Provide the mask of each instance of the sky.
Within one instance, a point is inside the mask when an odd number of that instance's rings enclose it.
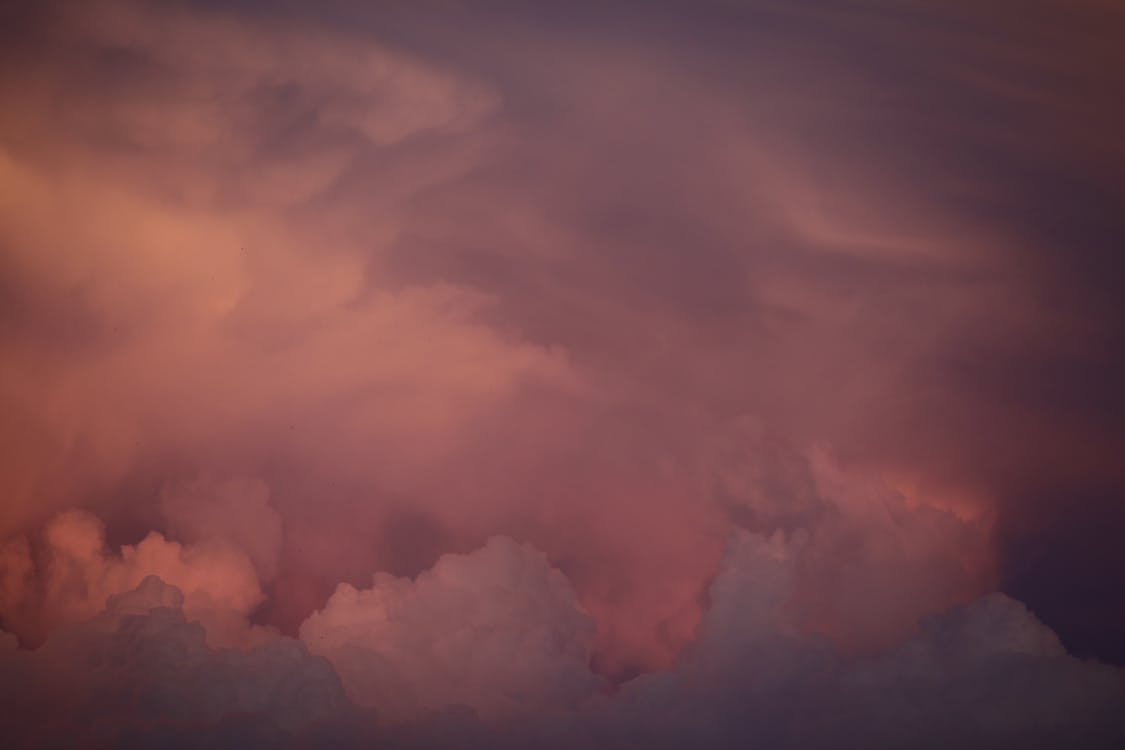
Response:
[[[1125,740],[1125,220],[1125,9],[1110,0],[661,0],[602,3],[138,0],[10,1],[0,11],[0,727],[19,747],[770,748],[1120,747]]]

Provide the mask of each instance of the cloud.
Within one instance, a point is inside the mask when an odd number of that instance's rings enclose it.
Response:
[[[489,720],[541,714],[571,708],[598,688],[599,680],[588,668],[595,624],[579,606],[568,582],[536,549],[497,536],[469,555],[446,555],[413,581],[377,573],[372,588],[361,590],[342,583],[322,610],[313,613],[300,627],[300,637],[312,652],[326,656],[338,670],[351,697],[359,704],[374,707],[388,721],[404,721],[448,706],[465,705]]]
[[[926,748],[1019,746],[1048,748],[1068,745],[1114,748],[1125,736],[1120,710],[1125,703],[1125,670],[1069,656],[1054,634],[1020,603],[998,592],[926,619],[917,635],[897,648],[859,658],[844,656],[826,640],[803,634],[786,608],[809,544],[804,533],[765,535],[742,531],[733,536],[722,571],[712,587],[712,606],[701,624],[699,637],[671,671],[643,676],[624,686],[619,695],[591,718],[595,746],[610,737],[634,737],[655,747],[732,747],[757,742],[784,748],[898,747],[907,744]]]
[[[0,683],[4,698],[0,724],[15,746],[74,746],[97,747],[157,743],[140,741],[147,735],[161,736],[171,727],[211,728],[215,734],[231,734],[229,724],[248,723],[266,736],[286,737],[312,724],[337,718],[351,709],[338,678],[327,661],[311,655],[294,639],[276,639],[246,651],[214,649],[207,644],[202,626],[185,618],[183,593],[154,576],[148,576],[136,588],[110,597],[104,610],[90,620],[55,631],[42,647],[30,652],[9,648],[0,652],[5,667]]]
[[[92,139],[100,148],[70,154],[89,167],[105,160],[136,173],[155,160],[165,169],[146,175],[151,185],[190,203],[236,202],[243,206],[291,206],[311,199],[332,186],[365,149],[383,149],[425,133],[459,132],[473,126],[498,106],[497,94],[487,87],[399,51],[363,39],[278,24],[260,25],[243,22],[236,15],[203,12],[190,8],[111,0],[56,13],[41,31],[52,55],[37,57],[21,80],[33,80],[42,87],[34,91],[17,85],[8,94],[20,97],[24,109],[6,118],[9,128],[21,131],[48,109],[67,118],[51,125],[52,134]],[[50,93],[68,95],[52,102]],[[22,133],[38,139],[47,134]]]
[[[11,416],[0,429],[6,498],[0,529],[3,538],[29,532],[66,507],[94,507],[111,529],[152,528],[188,544],[224,541],[242,547],[263,582],[284,576],[269,610],[279,624],[294,628],[344,578],[369,574],[375,563],[370,543],[387,519],[407,504],[476,543],[496,528],[467,528],[448,489],[470,472],[454,468],[484,422],[503,412],[523,414],[518,433],[545,428],[585,387],[565,351],[496,329],[479,319],[492,299],[458,280],[403,286],[387,283],[379,257],[400,232],[404,205],[436,184],[458,179],[478,162],[475,128],[499,105],[495,93],[470,75],[337,30],[253,23],[217,10],[110,1],[90,10],[62,5],[28,28],[47,52],[30,54],[18,79],[5,78],[0,126],[0,280],[5,308],[1,399]],[[201,477],[255,477],[269,484],[271,510],[262,510],[254,489],[191,487]],[[501,483],[511,473],[493,457],[486,480]],[[348,181],[377,181],[358,203]],[[504,508],[507,492],[487,504]]]
[[[955,508],[941,507],[941,500],[916,493],[912,498],[891,486],[878,474],[847,469],[823,446],[801,450],[767,430],[759,420],[743,419],[715,436],[711,458],[717,498],[739,526],[767,534],[778,530],[801,535],[805,547],[789,604],[795,621],[852,649],[878,649],[912,634],[921,616],[963,603],[993,586],[989,518],[959,516]]]
[[[135,545],[123,545],[116,554],[106,550],[104,527],[98,518],[85,511],[67,511],[53,518],[43,531],[43,546],[36,566],[26,540],[17,539],[6,546],[5,557],[13,562],[6,579],[5,600],[14,606],[3,613],[12,620],[8,627],[36,641],[55,628],[80,623],[100,612],[111,597],[128,592],[150,576],[157,576],[182,591],[183,605],[191,617],[205,622],[209,643],[227,645],[249,641],[264,635],[248,625],[247,617],[265,599],[252,563],[242,550],[221,541],[205,541],[193,546],[167,540],[160,532],[151,532]]]
[[[270,489],[263,481],[252,479],[231,479],[220,481],[200,479],[166,486],[161,494],[160,506],[172,536],[187,543],[199,543],[204,541],[225,542],[245,552],[254,564],[259,579],[267,583],[276,575],[282,544],[282,517],[269,503]]]
[[[668,670],[642,675],[606,695],[585,666],[593,626],[577,607],[565,578],[530,547],[497,537],[472,554],[446,556],[414,581],[377,574],[374,586],[362,592],[343,584],[325,607],[306,621],[300,641],[278,636],[245,650],[223,650],[207,646],[203,627],[187,619],[181,591],[149,576],[133,590],[111,596],[102,612],[85,622],[60,628],[36,651],[21,650],[5,633],[1,640],[0,725],[16,740],[41,745],[66,737],[88,738],[91,746],[158,746],[206,741],[220,747],[380,746],[398,748],[490,747],[605,748],[622,746],[726,748],[757,742],[780,748],[923,747],[1116,747],[1125,736],[1125,670],[1069,656],[1055,635],[1021,604],[998,592],[926,619],[913,639],[879,653],[851,657],[795,620],[789,606],[810,544],[807,532],[762,534],[743,530],[732,535],[696,639]]]
[[[0,119],[2,282],[10,310],[1,395],[14,417],[2,426],[10,501],[0,520],[5,535],[27,533],[59,510],[77,505],[98,511],[116,540],[150,527],[184,544],[220,541],[242,548],[272,592],[262,615],[290,633],[344,580],[354,584],[401,561],[392,548],[429,546],[422,539],[376,544],[407,513],[442,542],[401,572],[417,573],[444,552],[467,551],[496,533],[528,540],[560,563],[596,624],[595,667],[616,680],[668,664],[691,636],[732,520],[715,488],[758,448],[714,448],[750,414],[793,434],[792,443],[845,445],[864,463],[901,469],[895,454],[914,428],[869,450],[871,426],[917,411],[912,368],[997,309],[1020,311],[1023,298],[1008,282],[963,286],[994,258],[895,170],[890,186],[819,139],[793,137],[800,102],[816,101],[817,122],[854,107],[848,87],[812,100],[801,93],[828,67],[817,61],[779,68],[755,51],[746,84],[701,70],[692,38],[679,36],[673,60],[647,36],[593,39],[575,56],[572,35],[550,32],[516,13],[506,34],[480,16],[464,22],[490,44],[464,46],[437,29],[422,33],[401,17],[348,23],[202,6],[116,2],[50,13],[29,30],[39,42],[0,94],[13,104]],[[836,564],[863,539],[867,564],[880,555],[926,582],[925,604],[896,606],[893,618],[832,623],[838,634],[869,648],[909,631],[919,610],[978,594],[977,578],[951,574],[944,558],[979,557],[972,534],[935,528],[933,537],[959,550],[914,556],[902,533],[890,548],[825,516],[819,520],[820,571],[851,570]],[[274,519],[250,490],[207,484],[251,476],[268,485]],[[823,621],[851,614],[820,596],[808,618]],[[713,450],[732,452],[731,465],[716,470]],[[863,586],[836,580],[824,592]],[[928,539],[915,513],[913,539]]]
[[[27,646],[86,619],[154,573],[182,590],[185,622],[201,622],[209,648],[283,642],[304,624],[325,636],[345,688],[385,717],[379,738],[394,745],[581,743],[719,744],[730,737],[832,746],[832,732],[796,709],[879,744],[875,703],[891,704],[922,735],[968,741],[995,735],[1026,739],[1003,710],[994,727],[958,699],[973,692],[968,661],[986,665],[984,703],[1019,706],[1057,730],[1104,727],[1115,674],[1055,652],[1010,654],[997,644],[1039,627],[1013,604],[969,604],[998,586],[1025,599],[1077,654],[1117,651],[1122,425],[1121,180],[1120,13],[1099,2],[1047,2],[1043,7],[745,2],[570,3],[563,7],[444,3],[441,17],[385,4],[95,0],[11,5],[0,17],[0,470],[0,622]],[[138,743],[290,742],[270,719],[212,716],[126,734]],[[963,669],[917,681],[903,642],[936,649],[923,672],[964,659]],[[919,625],[925,616],[967,606],[969,627]],[[349,741],[375,737],[360,718],[322,727]],[[1077,686],[1093,713],[1036,680]],[[999,683],[1026,674],[1038,688],[1009,696]],[[597,712],[599,679],[620,693]],[[503,637],[522,645],[521,659],[505,658]],[[909,737],[908,723],[887,723],[887,737]],[[961,729],[935,727],[947,706]]]

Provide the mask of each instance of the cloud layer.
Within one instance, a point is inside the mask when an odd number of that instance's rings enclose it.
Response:
[[[5,735],[31,747],[66,741],[89,747],[152,747],[205,741],[219,747],[369,746],[612,747],[639,743],[649,747],[733,747],[761,741],[778,748],[917,747],[1117,747],[1125,736],[1125,670],[1068,656],[1055,634],[1012,598],[996,593],[925,621],[919,634],[893,650],[863,658],[846,657],[826,639],[807,635],[788,608],[809,543],[804,534],[739,532],[731,540],[696,639],[669,670],[638,677],[608,696],[585,665],[592,625],[576,607],[564,577],[531,548],[500,537],[469,555],[446,556],[414,582],[382,576],[365,592],[345,585],[301,627],[301,641],[278,635],[245,651],[208,647],[203,626],[186,618],[182,592],[149,575],[135,589],[110,596],[105,609],[90,620],[58,630],[37,651],[20,650],[12,638],[2,644]]]
[[[722,746],[758,741],[777,747],[1087,745],[1120,737],[1121,672],[1085,657],[1122,664],[1125,405],[1125,310],[1121,302],[1123,13],[1110,3],[822,2],[445,3],[432,9],[332,0],[322,3],[102,0],[10,4],[0,12],[0,626],[5,632],[5,719],[30,746],[50,744],[45,715],[91,746],[245,745]]]

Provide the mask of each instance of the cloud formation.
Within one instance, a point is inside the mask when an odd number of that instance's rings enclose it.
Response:
[[[850,658],[794,621],[788,606],[809,541],[804,534],[739,532],[732,537],[696,640],[669,670],[637,677],[611,696],[600,691],[583,658],[592,627],[574,603],[565,579],[532,549],[498,537],[472,554],[445,557],[413,583],[383,575],[366,592],[345,586],[302,627],[302,642],[279,635],[246,651],[209,648],[200,624],[185,619],[183,594],[152,575],[133,590],[110,597],[105,610],[87,622],[60,629],[37,651],[18,650],[13,640],[3,643],[5,735],[34,747],[77,736],[88,746],[150,747],[205,741],[219,747],[300,747],[331,741],[335,746],[438,747],[461,746],[579,748],[641,743],[649,747],[733,747],[761,741],[780,748],[896,747],[904,743],[927,747],[1116,747],[1125,736],[1125,670],[1070,657],[1055,635],[1014,599],[995,593],[925,621],[919,634],[897,648],[872,656]]]
[[[498,536],[472,554],[444,556],[414,581],[377,573],[372,588],[361,590],[342,583],[322,610],[313,613],[300,627],[300,637],[311,651],[331,660],[354,701],[378,709],[385,720],[402,721],[449,706],[466,705],[488,720],[568,709],[595,690],[600,680],[588,670],[594,622],[579,608],[567,580],[535,549]]]
[[[83,747],[158,746],[169,731],[184,728],[186,736],[206,728],[229,742],[246,738],[253,743],[285,737],[317,722],[340,719],[350,708],[337,675],[326,661],[309,654],[297,640],[279,638],[246,651],[209,648],[201,624],[185,619],[183,593],[154,576],[148,576],[136,588],[110,597],[104,609],[91,619],[56,631],[41,648],[26,653],[8,642],[0,653],[5,668],[0,686],[4,694],[2,722],[6,738],[17,747]]]
[[[8,571],[4,581],[5,625],[34,642],[55,628],[77,624],[102,611],[110,597],[126,593],[153,575],[177,587],[185,612],[204,623],[210,643],[228,645],[246,642],[256,636],[247,629],[246,618],[265,598],[250,559],[242,549],[220,541],[209,540],[197,545],[183,545],[152,531],[136,545],[125,545],[116,553],[107,553],[103,525],[98,518],[84,511],[67,511],[53,518],[43,531],[42,546],[35,561],[25,537],[6,542],[3,553]]]
[[[621,737],[637,737],[655,747],[732,747],[758,742],[782,748],[895,747],[906,744],[929,748],[1018,746],[1051,748],[1073,743],[1085,747],[1115,747],[1125,735],[1119,708],[1125,698],[1125,671],[1068,655],[1056,636],[1019,603],[998,592],[925,620],[919,633],[901,646],[875,656],[856,659],[843,658],[826,640],[806,636],[784,612],[808,541],[801,535],[739,533],[731,541],[722,571],[712,588],[713,605],[701,625],[699,637],[671,672],[644,676],[626,685],[613,704],[598,715],[602,728]]]
[[[1083,658],[1120,662],[1125,412],[1125,314],[1120,293],[1122,224],[1121,10],[1098,0],[998,3],[675,2],[442,4],[440,10],[336,0],[320,3],[100,0],[10,4],[0,11],[0,612],[7,659],[38,686],[14,720],[34,746],[49,704],[94,745],[305,745],[714,746],[759,741],[794,747],[1096,743],[1119,735],[1120,671]],[[81,660],[135,643],[118,673]],[[286,715],[307,687],[312,713]],[[99,725],[97,693],[117,696]],[[133,690],[153,711],[129,716]],[[294,695],[262,698],[275,681]]]

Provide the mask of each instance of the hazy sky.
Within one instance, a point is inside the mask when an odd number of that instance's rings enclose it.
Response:
[[[804,747],[1095,746],[1125,738],[1125,259],[1125,13],[1115,1],[731,0],[628,2],[93,2],[6,2],[0,16],[0,603],[1,724],[31,748],[63,741],[79,746],[326,745],[573,747]]]

